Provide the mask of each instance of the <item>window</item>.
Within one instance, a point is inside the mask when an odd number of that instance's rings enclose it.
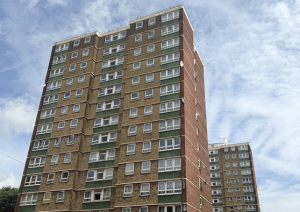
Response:
[[[42,175],[33,175],[29,176],[26,176],[25,182],[24,186],[26,187],[27,186],[31,186],[40,185],[42,177]]]
[[[241,197],[236,197],[237,201],[241,201]]]
[[[52,156],[51,160],[50,165],[56,165],[58,162],[59,155],[52,155]]]
[[[109,201],[111,197],[111,189],[109,188],[107,189],[99,189],[91,191],[86,191],[84,194],[84,202],[94,202],[105,201]]]
[[[176,84],[174,84],[160,87],[160,96],[168,95],[176,93],[179,93],[180,91],[180,84],[178,83]]]
[[[150,195],[150,183],[142,183],[141,186],[140,190],[140,194],[141,196],[145,196]]]
[[[235,159],[236,159],[236,154],[232,154],[232,158]]]
[[[122,86],[120,85],[117,85],[113,86],[102,88],[99,90],[98,97],[103,96],[114,94],[116,93],[120,93],[121,91]]]
[[[179,180],[180,181],[175,181],[159,182],[158,185],[158,195],[163,195],[167,194],[165,195],[176,194],[180,194],[181,192],[181,181]]]
[[[108,180],[113,179],[113,175],[114,169],[112,168],[108,169],[106,169],[96,170],[88,171],[87,176],[87,181],[86,179],[87,183],[89,181],[95,181]]]
[[[150,98],[154,97],[153,96],[153,89],[148,89],[150,90],[146,90],[145,93],[145,99]]]
[[[209,155],[218,154],[218,150],[210,150],[209,153]]]
[[[140,172],[145,173],[150,173],[151,166],[151,162],[149,161],[145,162],[142,162],[142,171]]]
[[[80,90],[76,90],[76,93],[75,97],[77,98],[82,96],[83,90],[84,89],[78,89]]]
[[[70,99],[71,92],[69,91],[70,92],[65,92],[64,95],[64,100]]]
[[[148,46],[147,47],[147,53],[150,53],[155,51],[155,45],[153,44]]]
[[[246,205],[246,211],[256,211],[256,206],[254,205]]]
[[[37,131],[36,134],[38,135],[40,134],[51,133],[53,124],[51,123],[52,124],[40,125],[37,127]]]
[[[107,102],[99,103],[98,102],[96,112],[101,111],[109,110],[112,109],[119,108],[120,106],[120,99],[116,100],[110,101]]]
[[[151,74],[147,74],[146,77],[146,83],[151,82],[153,82],[154,78],[154,74],[153,73]]]
[[[44,193],[43,202],[50,202],[51,196],[51,192],[46,192]]]
[[[70,128],[76,128],[77,127],[78,119],[73,119],[75,120],[71,120],[70,124]]]
[[[78,79],[78,83],[83,83],[85,79],[85,75],[81,75],[83,76],[79,76]]]
[[[209,158],[209,162],[218,162],[219,160],[219,158],[217,157],[212,157],[214,158]]]
[[[138,56],[141,55],[141,48],[138,48],[134,50],[134,56]]]
[[[143,142],[143,148],[142,152],[144,153],[151,152],[151,141],[147,142]]]
[[[210,168],[210,170],[218,170],[219,169],[219,165],[211,165]]]
[[[35,141],[33,144],[33,151],[45,149],[48,149],[49,144],[49,140],[43,140],[39,141]]]
[[[55,173],[49,173],[47,179],[47,184],[55,182],[54,181],[55,177]]]
[[[39,194],[29,194],[25,195],[22,195],[21,198],[20,205],[35,205],[37,201],[38,195]]]
[[[64,191],[58,191],[57,198],[57,202],[63,202],[64,201],[64,197],[65,193]]]
[[[152,110],[153,109],[152,105],[148,105],[150,106],[145,106],[144,109],[144,115],[151,115],[153,113]]]
[[[179,10],[166,14],[162,15],[162,23],[165,22],[178,18],[179,18]]]
[[[245,196],[244,199],[245,197],[245,202],[254,201],[255,201],[255,196]],[[240,198],[241,198],[241,197],[240,196]]]
[[[226,148],[228,147],[224,148],[224,152],[228,152],[228,148]]]
[[[179,37],[166,41],[162,42],[161,45],[161,50],[167,49],[170,48],[177,46],[179,46]]]
[[[231,151],[235,151],[235,147],[231,147]]]
[[[129,118],[133,118],[137,117],[138,111],[138,109],[136,108],[132,109],[130,109],[130,113]]]
[[[153,59],[148,59],[147,62],[147,67],[151,67],[154,66],[154,59],[152,58]]]
[[[74,64],[75,65],[70,65],[69,70],[69,72],[74,72],[75,70],[76,65]]]
[[[225,155],[225,159],[229,159],[229,155]]]
[[[73,113],[78,112],[79,112],[80,108],[80,104],[74,104],[73,109]]]
[[[248,146],[246,145],[242,146],[240,146],[238,147],[239,151],[241,151],[248,150]]]
[[[80,70],[85,69],[87,66],[87,62],[82,62],[80,66]]]
[[[237,167],[237,163],[235,162],[233,162],[232,166],[235,167]]]
[[[124,208],[123,207],[122,212],[131,212],[131,208]]]
[[[64,130],[65,122],[66,121],[61,121],[63,122],[59,122],[58,125],[58,129],[56,130]]]
[[[160,113],[164,113],[169,112],[176,111],[180,110],[180,100],[175,100],[177,101],[174,101],[163,103],[160,104]]]
[[[244,162],[240,162],[240,166],[243,167],[251,166],[250,165],[250,161],[242,161]]]
[[[72,52],[71,59],[76,59],[78,55],[78,52],[74,52],[73,54]]]
[[[161,65],[169,63],[176,61],[179,61],[180,57],[180,53],[178,52],[174,53],[168,55],[165,55],[161,56]]]
[[[140,68],[141,63],[139,62],[135,63],[133,63],[133,71],[141,69]]]
[[[242,210],[242,206],[237,206],[239,212],[240,211]]]
[[[220,191],[222,190],[212,190],[212,194],[214,195],[223,193]]]
[[[133,187],[133,185],[125,185],[124,188],[124,192],[123,196],[126,197],[132,197]]]
[[[62,81],[54,81],[56,82],[52,82],[48,83],[47,88],[47,90],[52,90],[57,89],[61,87]]]
[[[58,64],[66,62],[66,55],[61,55],[63,56],[58,56],[53,58],[52,65]]]
[[[163,172],[174,171],[181,170],[181,158],[174,158],[176,159],[160,160],[159,161],[158,166],[158,170],[159,172]]]
[[[179,24],[175,24],[175,25],[168,26],[161,29],[161,36],[163,36],[174,33],[179,31]]]
[[[84,41],[84,44],[86,44],[90,43],[91,39],[91,37],[86,37]]]
[[[148,26],[154,25],[156,22],[156,18],[155,17],[148,20]]]
[[[175,205],[177,206],[173,205],[169,205],[165,206],[158,206],[158,212],[180,212],[182,211],[181,206],[182,205]]]
[[[148,32],[148,39],[151,39],[155,37],[155,30],[151,30],[153,31]]]
[[[143,21],[139,21],[141,22],[137,22],[136,25],[136,29],[139,29],[143,27]]]
[[[178,119],[172,119],[161,121],[159,123],[159,130],[160,132],[167,131],[171,130],[180,129],[180,118],[176,118]]]
[[[239,183],[239,179],[236,179],[234,180],[236,185],[237,184]]]
[[[131,101],[137,101],[139,96],[139,93],[137,92],[133,92],[135,93],[131,93]]]
[[[127,147],[127,155],[135,154],[135,144],[128,144]]]
[[[44,97],[44,104],[43,102],[44,105],[53,103],[58,102],[59,95],[58,94],[54,94],[56,95],[48,96]]]
[[[234,211],[234,206],[230,206],[230,211]]]
[[[61,137],[55,139],[54,147],[60,147],[61,145]]]
[[[210,176],[212,178],[219,178],[220,177],[220,173],[211,173]]]
[[[117,34],[111,35],[105,37],[105,43],[121,39],[126,37],[126,31],[118,33]]]
[[[244,158],[249,158],[249,153],[241,153],[240,155],[239,153],[239,158],[243,159]]]
[[[69,44],[70,43],[65,43],[67,44],[63,44],[56,46],[55,50],[55,54],[57,52],[59,52],[63,51],[68,50]]]
[[[143,41],[142,40],[142,34],[138,34],[140,35],[136,35],[135,38],[135,43]]]
[[[230,167],[230,163],[225,163],[226,168],[229,168]]]
[[[241,170],[241,174],[244,175],[251,175],[251,170],[249,169],[247,170]]]
[[[227,184],[231,184],[233,182],[230,180],[231,179],[227,180]]]
[[[50,72],[49,78],[57,76],[63,75],[64,71],[64,67],[61,68],[52,70]]]
[[[243,185],[244,184],[252,183],[252,178],[243,178],[242,181]]]
[[[69,136],[67,141],[67,145],[73,145],[74,144],[75,136],[76,135],[73,135]]]
[[[170,150],[179,149],[181,148],[180,139],[180,137],[175,137],[177,138],[172,138],[161,140],[159,142],[159,151],[166,151]]]
[[[148,210],[148,206],[143,206],[145,207],[140,207],[140,208],[139,212],[150,212]]]
[[[80,42],[80,40],[75,40],[77,41],[74,41],[73,47],[75,47],[79,46]]]
[[[92,152],[91,151],[90,156],[89,163],[94,162],[103,161],[114,160],[115,158],[115,150],[106,150],[108,151]]]
[[[136,135],[137,127],[136,125],[132,126],[129,126],[128,131],[128,136]]]
[[[61,108],[61,115],[66,114],[67,114],[67,112],[68,106],[65,106]]]
[[[234,170],[234,175],[238,175],[238,171],[236,170]]]
[[[132,80],[132,86],[137,85],[140,83],[140,78],[138,75],[137,77],[133,77]]]
[[[95,144],[110,142],[115,142],[117,138],[117,132],[110,132],[108,133],[104,133],[96,135],[93,135],[92,141],[92,145]]]
[[[106,55],[112,54],[126,50],[125,49],[125,44],[120,44],[120,45],[104,49],[103,55],[105,56]]]
[[[72,85],[73,81],[73,78],[69,78],[68,80],[67,78],[66,86],[68,86]]]
[[[115,116],[107,117],[96,119],[95,118],[94,124],[94,128],[106,126],[118,124],[119,116],[117,115]]]
[[[231,175],[231,171],[226,171],[226,175],[229,176]]]
[[[240,192],[240,188],[236,188],[236,192]]]
[[[232,188],[228,188],[228,193],[232,193],[233,189],[232,191]]]
[[[125,173],[125,175],[133,175],[134,173],[134,163],[128,163],[130,164],[126,164]]]
[[[180,69],[178,66],[177,68],[169,69],[170,70],[161,71],[160,76],[160,80],[162,80],[170,78],[176,77],[180,75]]]
[[[61,173],[61,177],[60,182],[67,182],[69,173],[68,171],[65,171]]]
[[[212,181],[211,184],[211,186],[221,186],[221,181]]]

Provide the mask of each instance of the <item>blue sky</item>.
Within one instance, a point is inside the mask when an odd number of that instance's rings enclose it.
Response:
[[[206,101],[209,143],[219,142],[219,138],[227,137],[229,143],[250,142],[253,152],[262,212],[297,211],[300,206],[300,183],[272,193],[266,193],[298,182],[300,175],[299,155],[300,141],[299,127],[300,123],[300,66],[299,62],[300,54],[300,1],[265,1],[259,0],[245,1],[223,0],[203,0],[199,1],[185,0],[184,5],[194,29],[194,41],[205,66]],[[176,0],[128,1],[111,1],[40,0],[1,0],[0,5],[0,42],[1,46],[0,57],[0,142],[1,146],[0,151],[20,161],[25,161],[46,73],[53,43],[64,38],[96,29],[100,32],[124,25],[136,17],[182,3]],[[0,154],[0,187],[4,185],[19,186],[24,165]]]

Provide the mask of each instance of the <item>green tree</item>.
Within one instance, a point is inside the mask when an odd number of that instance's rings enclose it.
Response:
[[[3,212],[13,212],[14,210],[17,199],[19,189],[17,188],[13,188],[10,186],[5,186],[0,189],[0,211]]]

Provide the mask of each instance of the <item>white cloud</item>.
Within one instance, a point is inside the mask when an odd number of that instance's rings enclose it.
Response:
[[[15,99],[2,99],[0,102],[0,133],[3,135],[12,136],[13,134],[32,133],[35,120],[35,118],[37,113],[37,109],[34,105],[30,103],[30,98],[25,96],[21,97],[19,97]]]
[[[21,179],[16,179],[16,177],[11,173],[2,173],[4,172],[0,173],[0,188],[2,188],[4,186],[19,187],[20,185]]]

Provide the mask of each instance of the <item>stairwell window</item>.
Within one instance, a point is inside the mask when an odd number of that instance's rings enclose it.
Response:
[[[178,119],[172,119],[161,121],[159,123],[159,132],[167,131],[171,130],[180,129],[180,118],[176,118]]]
[[[169,85],[160,87],[160,96],[171,95],[169,94],[179,93],[180,91],[180,83],[176,83],[176,84]]]

